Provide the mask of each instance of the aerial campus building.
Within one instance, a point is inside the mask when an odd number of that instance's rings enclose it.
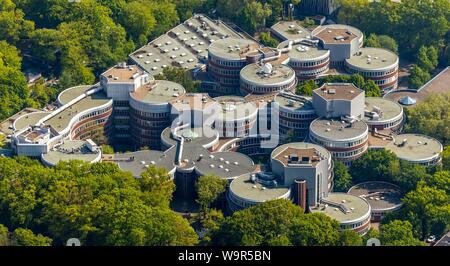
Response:
[[[152,165],[166,169],[176,183],[176,197],[192,199],[195,195],[195,180],[201,175],[214,174],[229,181],[227,200],[230,212],[245,208],[273,199],[285,198],[293,201],[307,211],[324,213],[340,221],[342,229],[352,229],[363,235],[370,227],[370,216],[382,211],[370,203],[372,198],[365,199],[347,194],[333,193],[333,173],[334,161],[341,161],[348,165],[372,148],[390,149],[401,159],[425,165],[439,164],[442,145],[436,140],[421,135],[398,135],[403,125],[404,115],[402,107],[389,99],[366,97],[364,91],[351,84],[326,84],[313,91],[312,97],[295,95],[298,80],[323,77],[333,67],[375,71],[392,63],[396,69],[396,57],[379,54],[388,51],[362,49],[362,33],[355,28],[343,25],[327,25],[310,32],[294,22],[279,22],[272,29],[283,41],[278,48],[264,47],[254,40],[246,38],[219,21],[214,21],[202,15],[196,15],[130,55],[131,64],[120,63],[101,74],[97,84],[70,88],[59,94],[56,108],[52,110],[24,110],[0,124],[1,131],[10,137],[14,154],[39,158],[45,165],[53,166],[62,161],[76,159],[88,162],[109,161],[138,177]],[[201,81],[201,93],[189,93],[181,84],[156,78],[168,66],[189,69],[194,78]],[[132,146],[136,151],[145,146],[151,149],[119,154],[103,154],[97,144],[107,143]],[[262,155],[270,160],[263,170],[249,157]],[[367,74],[366,77],[380,80],[378,74]],[[358,68],[363,60],[365,65]]]
[[[358,184],[352,187],[348,192],[348,194],[359,197],[364,198],[368,202],[371,207],[371,220],[375,222],[379,222],[387,214],[395,211],[400,209],[403,205],[401,199],[402,195],[399,187],[395,185],[386,182],[376,181],[371,181]]]
[[[271,27],[271,33],[283,42],[278,47],[283,53],[287,53],[289,65],[295,70],[299,80],[320,78],[330,74],[332,67],[341,70],[337,72],[345,72],[351,74],[358,73],[367,79],[372,80],[386,93],[397,88],[399,59],[396,54],[385,49],[379,48],[363,47],[364,34],[361,31],[351,26],[338,24],[318,26],[314,30],[310,31],[299,25],[296,21],[288,22],[282,21]]]

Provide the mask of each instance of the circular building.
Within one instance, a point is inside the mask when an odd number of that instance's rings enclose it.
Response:
[[[235,179],[231,182],[227,196],[229,210],[232,212],[243,209],[272,200],[281,199],[291,199],[291,190],[290,186],[278,185],[275,176],[269,173],[257,173],[255,174],[245,174]]]
[[[243,97],[235,96],[221,96],[214,99],[219,103],[215,123],[215,128],[219,133],[220,137],[244,137],[249,135],[253,127],[256,125],[258,113],[258,108],[254,103],[246,101]]]
[[[315,79],[329,71],[330,55],[330,51],[318,48],[315,44],[309,41],[304,40],[302,41],[285,41],[280,44],[277,48],[282,50],[285,49],[289,58],[289,64],[295,72],[298,80]]]
[[[363,198],[368,202],[371,207],[371,221],[379,222],[387,213],[395,211],[400,209],[402,205],[401,197],[402,197],[399,187],[390,183],[378,181],[373,181],[371,182],[366,182],[358,184],[352,187],[348,192],[348,194]]]
[[[336,220],[340,223],[340,230],[353,230],[361,235],[365,235],[370,228],[371,211],[371,207],[365,199],[352,195],[344,193],[331,193],[326,197],[322,198],[321,203],[310,210],[314,213],[322,213]]]
[[[415,90],[410,90],[404,89],[406,90],[395,90],[388,93],[383,96],[383,98],[389,99],[393,101],[397,102],[403,106],[404,107],[412,107],[416,105],[419,102],[423,101],[425,97],[424,94],[419,93]]]
[[[441,152],[443,151],[443,147],[441,143],[437,140],[431,137],[423,135],[417,134],[402,134],[394,137],[394,141],[393,141],[386,146],[386,148],[396,154],[398,158],[413,163],[427,166],[432,165],[441,164]]]
[[[239,75],[242,68],[250,62],[256,62],[259,58],[260,55],[258,51],[260,47],[256,42],[247,39],[229,38],[214,41],[208,48],[208,71],[219,85],[222,94],[235,94],[239,87]]]
[[[253,94],[264,94],[285,91],[295,91],[297,83],[295,72],[292,68],[281,64],[275,65],[268,63],[263,65],[255,63],[245,66],[240,73],[240,90],[242,95]]]
[[[162,131],[170,125],[170,117],[171,109],[169,103],[169,101],[185,94],[185,90],[184,87],[177,83],[164,80],[155,80],[155,81],[140,87],[130,94],[130,105],[131,133],[135,145],[140,146],[147,146],[151,148],[160,148],[160,138]]]
[[[317,117],[310,98],[300,96],[290,93],[285,93],[283,92],[275,96],[274,103],[279,108],[279,130],[280,138],[285,141],[304,140],[307,136],[310,124]]]
[[[41,155],[41,159],[42,163],[46,165],[51,167],[56,166],[59,162],[63,161],[78,160],[90,163],[100,162],[102,157],[102,152],[95,143],[91,140],[84,141],[78,140],[66,140],[60,145],[54,147],[46,153]]]
[[[372,80],[379,86],[382,92],[386,93],[397,88],[398,84],[398,77],[399,59],[396,54],[388,50],[380,48],[370,48],[366,47],[361,49],[351,57],[345,60],[345,70],[352,74],[357,73],[367,79]]]
[[[300,204],[304,210],[308,209],[308,206],[316,206],[322,197],[327,196],[332,189],[333,185],[333,165],[330,152],[321,146],[310,143],[301,142],[290,143],[280,146],[273,150],[270,157],[270,162],[273,174],[278,178],[278,183],[288,186],[292,186],[297,181],[305,181],[305,189],[300,189],[296,191],[297,197],[297,202],[304,202]]]
[[[378,131],[386,129],[396,130],[400,128],[402,124],[404,117],[403,107],[399,104],[387,99],[374,97],[367,97],[365,100],[366,109],[365,111],[365,115],[363,119],[369,127],[370,132],[376,130]]]
[[[310,138],[312,142],[323,146],[330,151],[334,159],[344,162],[346,165],[350,165],[352,161],[357,159],[363,155],[368,149],[368,125],[362,121],[353,121],[349,122],[330,119],[323,119],[319,118],[312,122],[310,128]]]

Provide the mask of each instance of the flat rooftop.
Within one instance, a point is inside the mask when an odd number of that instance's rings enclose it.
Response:
[[[185,94],[185,90],[183,86],[177,83],[165,80],[156,80],[149,84],[139,87],[135,92],[131,93],[131,97],[141,102],[148,103],[166,103],[175,98]]]
[[[423,135],[417,134],[403,134],[395,136],[394,141],[387,145],[386,149],[390,150],[393,152],[401,159],[409,161],[416,161],[427,160],[432,158],[436,156],[442,152],[443,148],[442,144],[437,140],[431,137]],[[406,142],[403,141],[406,140]]]
[[[327,26],[323,26],[322,29],[315,34],[315,37],[321,39],[324,43],[329,44],[333,44],[350,43],[355,39],[359,37],[350,30],[351,29],[345,28],[332,28]]]
[[[312,101],[310,97],[306,97],[297,95],[290,93],[282,92],[275,96],[274,101],[284,108],[287,108],[295,112],[315,112],[315,110],[312,104]]]
[[[252,40],[239,38],[227,38],[216,41],[211,44],[209,48],[209,52],[214,55],[222,58],[226,58],[228,60],[245,60],[247,55],[253,53],[257,53],[260,48],[259,44]]]
[[[295,78],[295,71],[288,66],[280,64],[272,65],[272,69],[271,73],[267,74],[263,72],[263,65],[258,64],[254,63],[248,65],[242,69],[240,74],[241,78],[246,80],[246,81],[265,86],[275,85],[281,83],[287,82]]]
[[[401,197],[402,199],[402,195],[399,188],[395,185],[385,182],[373,181],[375,182],[366,182],[358,184],[352,187],[348,192],[348,194],[364,198],[370,205],[372,209],[372,212],[375,211],[391,210],[399,208],[402,204]]]
[[[86,97],[60,112],[44,122],[44,124],[49,126],[57,132],[61,132],[63,130],[67,128],[71,119],[81,112],[96,107],[103,105],[113,100],[107,97],[103,91],[100,91]]]
[[[14,124],[13,124],[16,131],[19,131],[29,126],[35,125],[37,122],[46,116],[50,114],[50,112],[39,111],[35,111],[37,112],[27,114],[20,117],[14,121]]]
[[[448,66],[442,71],[432,79],[420,88],[419,91],[422,93],[446,93],[450,92],[450,66]]]
[[[352,83],[326,83],[321,87],[313,91],[313,95],[317,95],[327,100],[351,100],[355,98],[365,92],[358,88]]]
[[[134,52],[129,56],[131,60],[135,62],[142,68],[154,76],[163,72],[163,69],[169,66],[176,67],[181,67],[187,69],[193,69],[199,67],[206,62],[207,58],[209,45],[215,41],[230,37],[237,38],[243,38],[221,21],[214,21],[203,15],[196,15],[182,23],[178,25],[169,31]]]
[[[339,121],[341,120],[325,119],[320,118],[313,121],[310,126],[310,130],[315,134],[323,138],[339,141],[343,141],[363,136],[363,135],[368,133],[368,127],[366,123],[362,121],[357,121],[351,124],[350,123]]]
[[[304,61],[311,60],[325,56],[331,52],[329,50],[321,49],[318,47],[305,42],[303,43],[297,43],[292,45],[292,49],[287,53],[290,58],[295,60],[298,61]],[[281,43],[280,43],[278,47],[278,49],[286,48],[289,47],[289,42],[291,41],[285,41]]]
[[[321,39],[325,43],[331,44],[344,43],[349,43],[356,38],[360,39],[363,37],[363,33],[358,29],[354,27],[348,25],[338,24],[332,24],[330,25],[320,26],[313,30],[312,34],[317,38]]]
[[[191,110],[202,110],[207,109],[217,104],[217,101],[213,99],[206,93],[186,93],[188,94],[181,95],[175,99],[171,100],[170,102],[174,108],[180,111]]]
[[[360,49],[360,53],[353,55],[345,61],[350,65],[360,68],[360,69],[371,70],[381,69],[393,67],[395,65],[399,63],[399,57],[394,53],[386,49],[369,47],[365,47]]]
[[[312,212],[323,213],[341,223],[348,222],[363,218],[365,216],[370,214],[370,206],[368,202],[363,199],[359,197],[344,193],[329,193],[327,197],[323,199],[320,205],[314,208],[310,208]]]
[[[135,177],[140,177],[143,172],[150,166],[155,166],[159,168],[163,168],[170,172],[175,168],[174,162],[175,154],[175,147],[164,152],[160,151],[152,150],[140,151],[131,153],[117,154],[111,155],[111,158],[104,159],[104,161],[111,161],[117,163],[120,168],[125,171],[131,172]]]
[[[87,91],[93,88],[93,86],[91,85],[84,85],[80,86],[77,86],[69,88],[63,91],[58,95],[58,99],[61,105],[67,104],[68,103],[81,95]]]
[[[378,111],[379,119],[374,119],[370,117],[366,116],[362,119],[367,123],[374,122],[381,122],[390,120],[399,117],[403,116],[403,107],[399,104],[388,99],[381,98],[377,97],[367,97],[365,100],[366,110],[370,112],[375,111],[378,107],[381,112]]]
[[[108,81],[108,83],[133,83],[135,78],[141,76],[145,74],[144,71],[135,65],[127,65],[121,66],[117,65],[109,69],[102,74]]]
[[[248,173],[254,172],[256,168],[251,158],[241,153],[235,152],[210,152],[207,147],[218,143],[218,132],[210,128],[206,127],[204,128],[186,128],[177,132],[177,134],[185,139],[182,151],[180,164],[176,167],[183,169],[190,169],[194,167],[200,172],[204,174],[213,174],[227,179],[236,177]],[[181,145],[171,136],[171,129],[168,128],[162,132],[162,137],[166,143],[169,143],[175,145],[168,150],[177,149],[177,145]]]
[[[42,155],[42,159],[51,165],[55,165],[62,161],[79,160],[90,163],[95,161],[99,161],[101,156],[100,150],[96,152],[91,151],[87,146],[87,142],[78,140],[66,140],[63,144],[57,147],[52,149],[47,153]]]
[[[328,160],[331,156],[330,152],[323,147],[315,144],[304,142],[298,142],[292,143],[285,144],[276,148],[276,149],[272,151],[271,158],[274,160],[278,160],[286,166],[288,165],[289,157],[294,154],[301,160],[304,156],[310,158],[310,164],[315,165],[319,162],[323,160]]]
[[[311,37],[311,32],[303,27],[301,26],[299,21],[281,21],[271,26],[271,30],[275,32],[283,38],[283,40],[295,40],[303,38],[307,38],[307,36]]]
[[[218,109],[218,113],[220,120],[227,121],[242,119],[256,114],[258,110],[257,106],[253,102],[249,102],[245,100],[245,98],[237,96],[222,96],[214,99],[219,103]],[[256,120],[256,115],[255,118]]]
[[[230,185],[230,191],[235,195],[239,197],[255,203],[261,203],[272,200],[283,198],[286,194],[290,192],[290,187],[282,185],[274,186],[264,186],[260,183],[251,181],[251,174],[245,174],[233,180]]]

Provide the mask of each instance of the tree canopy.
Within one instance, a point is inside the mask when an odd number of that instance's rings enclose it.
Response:
[[[226,190],[228,182],[227,180],[215,175],[206,175],[204,176],[200,176],[195,184],[198,197],[196,201],[199,203],[202,209],[205,210],[211,206]]]
[[[193,245],[197,243],[197,236],[186,220],[168,208],[174,186],[166,171],[152,167],[138,179],[132,177],[131,173],[121,171],[118,166],[110,163],[87,164],[78,161],[64,162],[53,168],[46,168],[37,161],[25,158],[9,159],[0,159],[0,222],[13,230],[21,227],[29,229],[36,233],[43,233],[53,239],[55,245],[64,244],[68,238],[75,237],[80,239],[84,245]],[[29,238],[29,232],[20,232],[25,238]]]
[[[424,102],[417,104],[414,108],[408,109],[408,121],[405,127],[406,132],[421,133],[436,138],[444,144],[442,145],[448,145],[450,141],[450,107],[450,93],[445,94],[432,94],[427,97]]]
[[[219,228],[212,233],[211,244],[216,245],[260,246],[274,245],[290,246],[288,245],[311,246],[352,245],[359,245],[361,242],[359,236],[352,233],[341,233],[339,230],[339,223],[323,214],[317,213],[305,214],[301,208],[286,200],[282,199],[267,202],[233,213],[233,215],[224,219]]]

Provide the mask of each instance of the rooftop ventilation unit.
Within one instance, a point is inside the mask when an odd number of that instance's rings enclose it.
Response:
[[[272,64],[268,63],[266,63],[262,68],[263,73],[266,74],[271,74],[273,70],[273,68]]]

